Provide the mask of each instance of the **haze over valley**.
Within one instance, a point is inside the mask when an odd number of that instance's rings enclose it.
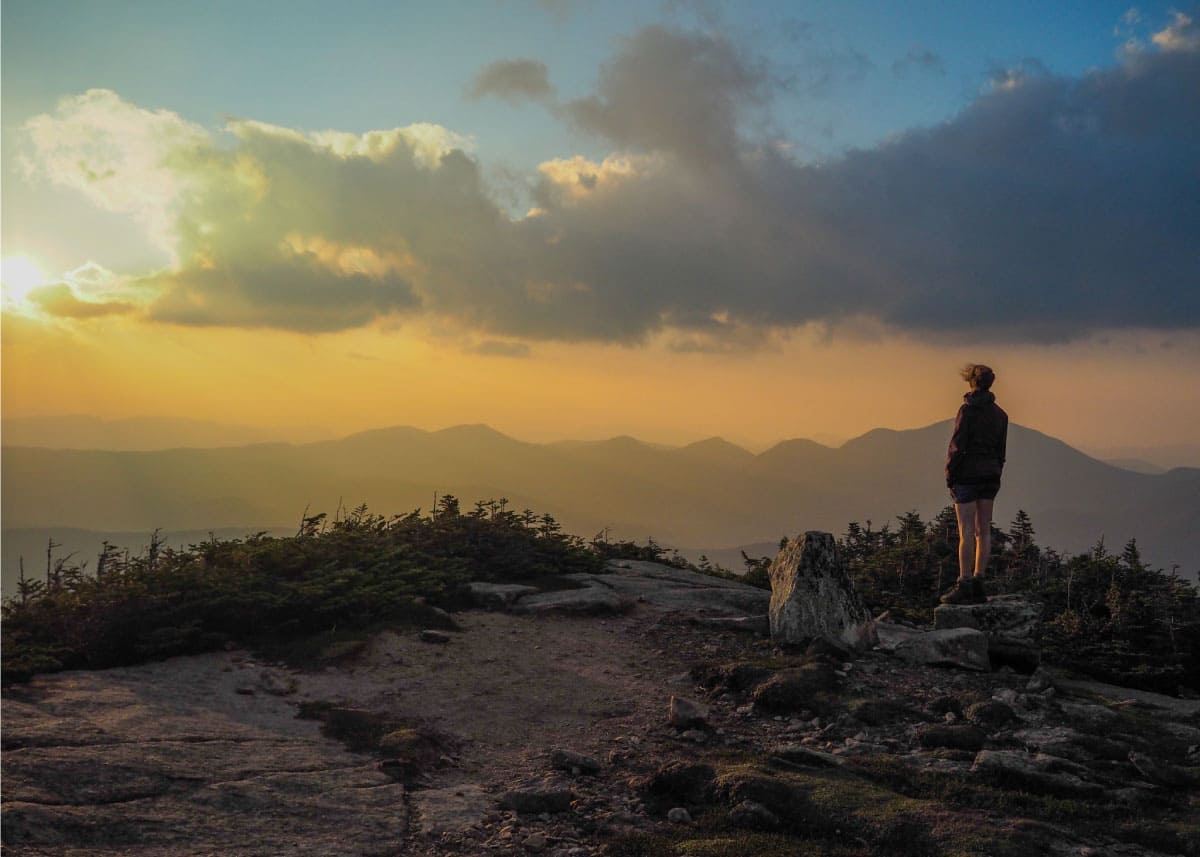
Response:
[[[104,538],[137,551],[159,527],[170,545],[260,530],[293,534],[304,511],[330,514],[365,503],[375,512],[394,514],[431,507],[436,496],[454,494],[467,512],[474,501],[507,498],[510,508],[553,514],[569,531],[587,538],[606,531],[609,539],[654,540],[695,559],[702,553],[740,571],[737,550],[770,554],[780,538],[813,528],[842,534],[850,520],[878,527],[915,508],[927,521],[950,502],[940,473],[951,423],[943,422],[912,430],[875,429],[834,449],[805,439],[783,441],[757,455],[717,437],[678,447],[644,443],[632,437],[537,444],[516,440],[483,425],[463,425],[432,432],[406,427],[384,428],[339,439],[298,445],[271,443],[225,448],[122,451],[3,447],[4,576],[8,592],[21,553],[28,572],[42,567],[48,537],[85,559]],[[1040,544],[1063,551],[1086,551],[1102,537],[1111,550],[1136,537],[1147,561],[1194,578],[1200,564],[1200,468],[1180,468],[1150,476],[1100,462],[1038,431],[1015,425],[1010,428],[1009,461],[994,518],[1003,529],[1021,508],[1032,517]]]

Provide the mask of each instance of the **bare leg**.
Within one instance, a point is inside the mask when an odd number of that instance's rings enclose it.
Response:
[[[978,515],[976,501],[967,503],[955,503],[954,507],[956,512],[960,540],[958,549],[959,567],[959,577],[968,579],[972,577],[977,549],[976,544],[976,522]]]
[[[994,500],[988,499],[980,499],[975,503],[974,520],[976,532],[974,562],[974,572],[977,577],[983,578],[990,556],[990,533]]]

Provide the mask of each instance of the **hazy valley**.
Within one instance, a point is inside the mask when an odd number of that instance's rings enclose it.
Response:
[[[375,430],[340,439],[293,445],[280,443],[141,451],[58,449],[6,445],[3,451],[4,579],[8,593],[22,554],[28,571],[42,569],[47,538],[86,558],[105,539],[137,551],[159,527],[171,545],[256,530],[294,532],[302,514],[367,504],[386,515],[432,506],[435,495],[456,494],[467,509],[476,499],[507,498],[511,507],[552,513],[567,530],[589,538],[606,530],[612,539],[654,540],[737,568],[738,549],[770,553],[780,537],[811,528],[842,533],[850,520],[877,527],[914,508],[927,520],[948,503],[940,471],[950,426],[948,421],[909,431],[873,430],[834,449],[803,439],[785,441],[757,455],[716,437],[674,449],[623,437],[597,442],[523,443],[479,424],[431,432],[403,427]],[[1149,562],[1195,579],[1200,564],[1200,468],[1179,468],[1160,474],[1137,473],[1101,462],[1033,429],[1012,426],[1004,488],[997,502],[996,521],[1004,527],[1021,508],[1032,517],[1040,543],[1064,551],[1083,551],[1102,537],[1115,550],[1135,536]]]

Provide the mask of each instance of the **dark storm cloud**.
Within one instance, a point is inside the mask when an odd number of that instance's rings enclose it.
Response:
[[[903,328],[1039,340],[1063,339],[1107,327],[1193,327],[1200,323],[1200,106],[1200,52],[1175,51],[1144,55],[1118,68],[1075,79],[1024,75],[986,95],[950,123],[847,158],[825,170],[794,170],[790,200],[823,200],[810,211],[882,264],[872,280],[846,278],[846,287],[863,289],[862,299],[881,319]]]
[[[481,69],[468,88],[467,93],[469,97],[477,99],[489,96],[515,102],[525,100],[540,101],[552,99],[555,91],[550,83],[548,69],[544,63],[526,59],[509,59],[494,62]]]
[[[495,202],[478,164],[446,130],[425,125],[363,135],[309,134],[248,122],[231,123],[235,146],[199,142],[196,129],[152,174],[167,204],[141,214],[151,223],[169,217],[180,264],[153,280],[160,292],[150,316],[178,323],[266,326],[309,331],[349,328],[386,316],[423,314],[454,320],[486,342],[556,339],[636,343],[665,330],[680,351],[753,348],[774,331],[814,323],[843,330],[890,328],[932,338],[1058,341],[1118,328],[1196,329],[1200,323],[1200,56],[1189,20],[1178,19],[1150,44],[1124,54],[1119,65],[1075,78],[1056,77],[1032,62],[997,75],[990,90],[951,120],[821,164],[799,163],[776,141],[747,134],[747,109],[764,114],[781,94],[779,75],[721,38],[651,27],[628,40],[601,73],[595,94],[553,108],[575,127],[616,145],[618,153],[598,162],[575,156],[542,164],[530,215],[515,220]],[[64,181],[98,193],[85,175],[109,169],[110,144],[78,154],[69,136],[75,129],[94,148],[98,132],[74,114],[39,120]],[[111,129],[114,115],[143,130],[136,152],[153,151],[155,135],[180,138],[171,116],[93,97],[97,128]],[[160,197],[116,193],[137,180],[117,169],[108,204],[128,208]]]
[[[739,139],[727,99],[743,87],[760,94],[759,75],[738,66],[737,55],[700,36],[676,41],[657,31],[632,44],[604,76],[598,100],[621,119],[595,128],[613,139],[654,152],[661,160],[636,178],[565,204],[555,202],[563,182],[545,183],[538,198],[549,211],[537,226],[556,236],[539,254],[539,265],[553,281],[589,284],[571,303],[595,312],[592,334],[632,339],[660,327],[731,333],[741,324],[784,327],[868,315],[895,327],[938,336],[1036,341],[1064,340],[1104,328],[1147,327],[1176,328],[1200,325],[1200,251],[1200,53],[1188,47],[1143,53],[1115,68],[1072,79],[1054,77],[1028,62],[953,120],[820,166],[797,164],[772,147]],[[622,97],[638,71],[671,58],[679,79],[699,77],[686,70],[711,68],[714,55],[723,58],[698,95],[679,95],[678,86],[642,88],[634,99]],[[676,103],[717,105],[684,122]],[[667,38],[675,51],[656,49]]]

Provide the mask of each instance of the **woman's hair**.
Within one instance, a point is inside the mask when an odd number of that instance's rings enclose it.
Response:
[[[995,380],[995,372],[989,367],[982,364],[968,364],[961,371],[961,377],[974,389],[988,391]]]

